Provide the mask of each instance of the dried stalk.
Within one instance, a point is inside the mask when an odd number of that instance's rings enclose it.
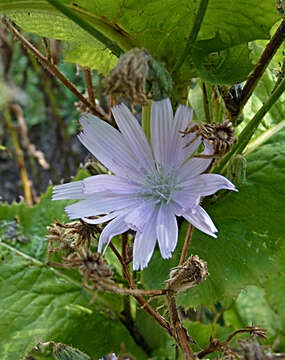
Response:
[[[23,147],[27,152],[28,154],[36,159],[41,167],[46,170],[50,168],[49,164],[46,160],[44,155],[41,151],[37,150],[34,144],[31,144],[28,135],[28,130],[21,107],[17,104],[14,104],[10,106],[10,108],[14,113],[16,116],[19,127],[19,129],[21,136],[21,142]]]
[[[89,102],[94,106],[96,106],[95,100],[95,96],[93,87],[92,80],[91,72],[89,68],[84,68],[83,70],[85,82],[86,87],[88,95]]]
[[[21,149],[19,141],[17,132],[14,127],[12,121],[10,109],[7,107],[5,111],[5,119],[11,136],[15,152],[19,170],[21,178],[23,185],[24,196],[27,206],[31,207],[33,204],[31,186],[27,171],[25,165],[22,149]]]

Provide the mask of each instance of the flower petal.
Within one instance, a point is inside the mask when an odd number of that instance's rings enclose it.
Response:
[[[188,190],[182,189],[184,190],[178,191],[174,194],[173,199],[178,205],[182,207],[182,209],[186,210],[194,208],[200,203],[200,196]]]
[[[185,127],[192,128],[196,124],[192,121],[193,109],[183,105],[179,105],[174,118],[174,124],[171,129],[171,144],[168,149],[169,153],[168,154],[169,164],[179,166],[195,151],[201,143],[201,137],[197,137],[195,133],[190,133],[184,136],[183,136],[182,132],[187,128]],[[193,143],[190,142],[193,141]]]
[[[119,216],[110,222],[103,230],[100,236],[99,241],[98,248],[98,252],[102,252],[103,244],[107,244],[104,251],[105,252],[112,238],[117,235],[121,234],[128,230],[128,226],[126,224],[123,219],[123,216]]]
[[[178,234],[178,229],[176,217],[174,213],[169,210],[167,206],[163,205],[162,204],[158,212],[156,228],[156,232],[158,240],[160,251],[163,258],[166,259],[171,257],[172,253],[175,248],[177,244]]]
[[[165,166],[167,163],[168,150],[171,143],[170,138],[170,130],[173,125],[173,113],[170,101],[168,98],[161,101],[152,101],[151,118],[151,134],[152,146],[156,162],[161,166]]]
[[[79,139],[84,146],[101,162],[110,170],[116,174],[126,177],[137,177],[138,175],[136,158],[132,153],[125,141],[121,133],[105,122],[90,114],[86,114],[81,117],[80,122],[83,127],[83,131],[78,136]]]
[[[88,199],[83,200],[71,205],[66,207],[65,209],[70,219],[83,218],[83,217],[94,216],[105,214],[112,211],[119,210],[131,206],[139,206],[140,202],[137,196],[132,194],[128,195],[116,194],[108,192],[99,192],[88,196]]]
[[[149,219],[153,213],[155,205],[153,203],[149,202],[144,202],[139,206],[135,208],[131,211],[132,210],[129,210],[128,215],[124,219],[129,228],[133,229],[131,230],[142,232],[145,224],[149,221]]]
[[[69,183],[53,186],[53,191],[52,200],[63,200],[68,199],[66,200],[77,199],[83,199],[85,198],[85,194],[83,192],[83,181],[75,181]]]
[[[189,193],[194,194],[198,196],[206,196],[211,195],[217,192],[218,190],[223,189],[237,191],[234,185],[228,180],[224,176],[216,174],[203,174],[193,178],[179,184],[185,192],[189,191]]]
[[[112,112],[120,130],[124,137],[126,142],[130,148],[133,154],[135,154],[136,158],[143,169],[139,171],[148,170],[154,167],[154,162],[153,157],[150,146],[144,133],[136,118],[124,104],[120,104],[112,108]]]
[[[156,227],[157,211],[154,209],[150,217],[150,219],[146,226],[145,225],[142,232],[137,232],[134,242],[133,255],[133,270],[141,270],[145,268],[148,264],[152,256],[155,247],[156,241]]]
[[[209,215],[206,212],[201,206],[197,206],[194,211],[188,211],[183,213],[182,216],[190,223],[195,227],[205,233],[215,238],[218,236],[214,233],[218,231],[211,219]]]
[[[119,176],[100,174],[83,179],[83,190],[85,194],[91,194],[97,192],[106,191],[113,192],[119,194],[127,194],[134,193],[138,192],[142,187],[137,183],[128,179]]]
[[[201,174],[202,173],[207,169],[213,160],[213,158],[202,158],[194,157],[187,161],[186,161],[178,171],[178,176],[181,182]],[[205,155],[209,156],[213,155],[214,152],[212,144],[204,143],[205,148],[201,155]]]

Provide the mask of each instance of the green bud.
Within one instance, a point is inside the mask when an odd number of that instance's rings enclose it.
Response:
[[[246,178],[246,161],[245,157],[239,154],[240,155],[234,155],[231,159],[228,165],[226,177],[231,181],[237,186],[241,185],[245,182]]]

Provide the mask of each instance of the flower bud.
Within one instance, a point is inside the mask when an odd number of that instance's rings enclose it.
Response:
[[[231,158],[227,168],[227,178],[231,181],[237,186],[238,186],[242,185],[245,181],[246,177],[246,161],[245,157],[239,154],[235,155]]]

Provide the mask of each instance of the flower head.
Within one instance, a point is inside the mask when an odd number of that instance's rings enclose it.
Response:
[[[78,181],[54,187],[53,200],[80,199],[81,201],[66,207],[66,211],[71,219],[81,218],[88,223],[97,224],[110,221],[101,233],[99,241],[99,251],[102,251],[103,245],[109,243],[113,237],[130,229],[136,231],[133,254],[133,269],[138,270],[146,267],[153,253],[157,239],[161,254],[164,259],[170,258],[177,244],[178,230],[176,216],[182,216],[195,227],[209,235],[215,237],[217,230],[210,217],[199,204],[201,197],[213,194],[221,189],[236,190],[234,185],[223,176],[215,174],[202,174],[211,164],[212,158],[189,158],[202,142],[193,132],[182,138],[181,133],[192,120],[192,110],[180,104],[174,117],[169,99],[153,102],[151,113],[151,147],[137,120],[123,103],[111,109],[120,132],[93,115],[87,114],[80,119],[83,130],[78,136],[83,145],[115,175],[97,175]],[[204,155],[213,154],[212,144],[205,143]],[[89,216],[101,216],[96,219],[88,219]],[[191,138],[190,145],[185,147]]]

